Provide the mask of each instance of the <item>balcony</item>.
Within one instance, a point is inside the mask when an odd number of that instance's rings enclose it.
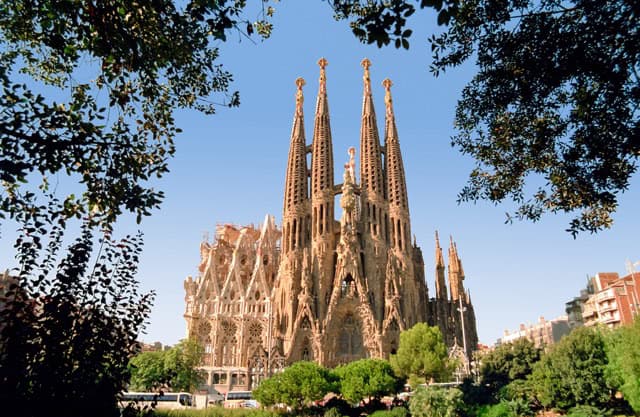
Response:
[[[614,289],[607,289],[607,290],[600,292],[596,295],[596,299],[598,302],[602,302],[608,300],[615,299],[615,294],[613,290]]]
[[[618,313],[614,313],[616,314],[610,314],[604,315],[602,316],[600,321],[605,324],[610,324],[618,322],[620,322],[620,317]]]
[[[618,309],[617,303],[615,302],[611,302],[613,303],[607,303],[600,305],[600,313],[604,313],[612,311],[617,311]]]

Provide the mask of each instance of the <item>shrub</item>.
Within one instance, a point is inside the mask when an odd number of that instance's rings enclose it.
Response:
[[[334,407],[327,409],[324,414],[324,417],[343,417],[343,416],[340,411],[337,407]]]
[[[431,387],[419,387],[409,402],[409,411],[413,417],[453,417],[458,415],[463,408],[462,395],[461,390],[454,388],[447,389]]]
[[[405,407],[399,406],[400,407],[395,407],[389,410],[378,410],[368,416],[370,417],[409,417],[408,411]]]
[[[595,407],[587,405],[581,405],[573,408],[568,411],[567,417],[605,417],[610,415],[610,413]]]

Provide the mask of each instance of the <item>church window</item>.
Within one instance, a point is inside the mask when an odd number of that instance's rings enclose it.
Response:
[[[261,295],[259,290],[257,290],[254,295],[254,299],[256,300],[260,300],[260,295]]]
[[[341,294],[343,297],[348,296],[353,296],[355,291],[355,287],[353,278],[352,278],[351,274],[349,274],[342,280],[341,287]]]
[[[311,325],[309,320],[307,316],[305,315],[302,320],[300,326],[302,330],[309,330],[311,329]]]
[[[338,355],[342,361],[347,362],[364,356],[363,342],[360,325],[354,318],[352,314],[348,314],[344,319],[341,331],[340,332],[338,340]]]
[[[269,262],[269,257],[268,255],[264,255],[263,258],[263,265],[267,265]]]

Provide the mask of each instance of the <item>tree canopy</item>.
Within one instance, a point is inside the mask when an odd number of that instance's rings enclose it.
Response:
[[[482,358],[480,372],[482,383],[489,386],[494,393],[503,387],[516,380],[524,380],[532,371],[533,365],[540,360],[542,350],[534,346],[533,342],[525,338],[521,338],[511,343],[502,344],[487,354]]]
[[[259,386],[253,391],[253,397],[263,405],[268,406],[282,403],[296,409],[300,409],[313,401],[321,400],[333,388],[332,379],[328,370],[313,362],[303,361],[295,363],[288,367],[281,373],[276,374],[261,382]]]
[[[432,378],[436,380],[442,380],[447,379],[450,375],[450,369],[447,348],[443,340],[441,332],[437,326],[429,326],[425,323],[418,323],[408,330],[401,332],[399,346],[396,354],[390,356],[390,362],[394,369],[397,375],[414,380],[417,382],[427,382]]]
[[[636,318],[634,322],[631,326],[624,326],[613,332],[608,340],[607,349],[610,371],[615,377],[619,378],[620,385],[619,389],[623,394],[625,398],[636,413],[640,412],[640,348],[640,321]]]
[[[444,389],[436,387],[421,387],[416,390],[409,403],[409,409],[412,417],[454,417],[459,416],[463,405],[462,398],[462,394],[460,390],[456,388]]]
[[[352,404],[356,404],[363,400],[375,397],[380,398],[385,395],[398,392],[401,385],[388,361],[380,359],[361,359],[336,368],[333,373],[337,376],[339,391],[344,398]]]
[[[202,372],[199,368],[204,348],[193,339],[184,339],[168,350],[144,352],[140,353],[131,359],[129,366],[131,371],[130,390],[147,391],[152,391],[162,388],[168,388],[174,391],[194,392],[199,385],[206,381]]]
[[[600,330],[596,328],[582,327],[574,330],[551,348],[534,367],[531,377],[531,381],[535,395],[544,406],[567,410],[578,405],[587,405],[604,409],[611,399],[614,388],[607,377],[607,357],[605,339]]]
[[[5,276],[3,300],[0,317],[0,400],[17,416],[33,417],[44,415],[87,416],[119,416],[117,395],[125,389],[129,374],[127,366],[129,359],[138,348],[137,339],[150,312],[154,293],[140,294],[135,276],[141,247],[141,236],[130,236],[118,241],[104,238],[95,246],[91,227],[84,225],[81,235],[65,251],[61,250],[61,230],[49,237],[51,241],[45,250],[28,244],[18,246],[18,255],[22,268],[17,276]],[[38,230],[30,229],[33,238],[38,236]]]
[[[430,70],[437,75],[470,59],[475,59],[477,73],[463,91],[456,110],[455,125],[457,132],[451,141],[462,153],[472,156],[477,163],[459,197],[460,201],[487,200],[496,203],[512,200],[516,208],[506,217],[538,221],[545,212],[566,212],[573,216],[567,230],[575,235],[581,231],[595,232],[611,226],[619,195],[628,188],[632,175],[636,172],[640,150],[640,18],[636,2],[631,0],[601,1],[589,0],[511,1],[409,0],[388,2],[384,1],[332,0],[337,18],[348,20],[355,35],[364,42],[408,48],[412,30],[408,28],[410,16],[420,7],[438,11],[437,23],[445,26],[442,33],[429,38],[433,59]]]
[[[174,153],[174,139],[179,130],[173,118],[175,109],[186,108],[213,114],[217,104],[235,106],[239,104],[239,94],[230,90],[232,76],[218,63],[219,53],[214,41],[225,41],[229,31],[237,30],[249,35],[255,32],[264,37],[269,36],[271,25],[266,19],[274,10],[264,5],[257,21],[253,23],[242,17],[246,2],[238,1],[113,0],[80,2],[60,0],[17,0],[0,4],[0,177],[3,186],[0,195],[0,217],[34,216],[42,210],[42,198],[49,199],[51,179],[67,178],[81,186],[81,193],[66,195],[58,215],[65,217],[89,215],[92,223],[109,227],[123,211],[136,213],[138,220],[161,202],[163,194],[148,182],[168,172],[168,162]],[[45,196],[38,194],[36,184]]]

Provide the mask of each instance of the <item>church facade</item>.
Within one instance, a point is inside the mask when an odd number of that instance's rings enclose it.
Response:
[[[435,253],[435,294],[430,298],[425,278],[423,255],[412,236],[404,168],[393,108],[390,79],[384,80],[385,98],[384,129],[381,144],[369,75],[370,61],[363,60],[363,97],[358,176],[355,167],[355,148],[350,148],[341,183],[335,182],[332,143],[326,81],[326,60],[321,58],[319,86],[316,104],[311,145],[306,142],[303,108],[303,79],[297,79],[296,103],[286,173],[282,225],[280,230],[272,216],[267,216],[261,227],[218,226],[214,243],[202,242],[198,277],[185,279],[187,334],[200,340],[205,349],[202,366],[208,372],[208,384],[223,392],[236,389],[251,389],[263,378],[297,360],[312,360],[329,367],[366,357],[387,358],[398,349],[400,332],[421,321],[439,326],[448,345],[454,349],[464,345],[468,356],[477,344],[475,316],[469,293],[464,288],[464,271],[455,243],[450,240],[446,278],[444,255],[436,232]],[[335,219],[337,195],[341,209],[341,218]]]

